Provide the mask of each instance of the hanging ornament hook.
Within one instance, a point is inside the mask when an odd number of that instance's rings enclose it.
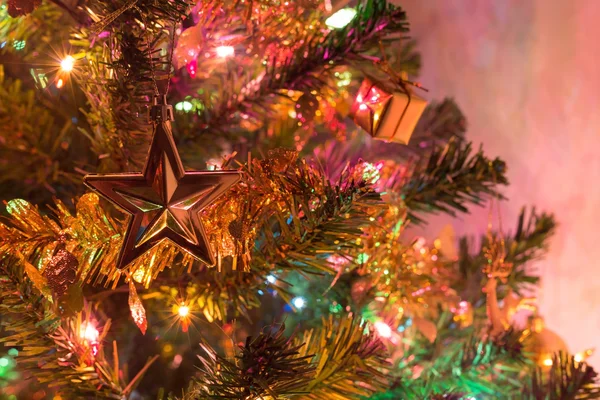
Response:
[[[166,94],[161,95],[153,95],[153,103],[150,109],[150,121],[154,123],[159,123],[167,121],[174,121],[174,116],[173,109],[172,105],[168,104]]]

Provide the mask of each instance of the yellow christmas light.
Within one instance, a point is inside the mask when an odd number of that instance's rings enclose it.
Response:
[[[584,361],[588,358],[594,353],[594,349],[586,349],[585,351],[579,352],[574,355],[574,361],[579,363],[580,362]]]
[[[99,332],[97,329],[92,323],[88,322],[84,322],[81,329],[80,334],[81,338],[86,340],[90,342],[91,343],[97,342],[99,338]]]
[[[71,55],[68,55],[61,61],[60,66],[62,71],[66,72],[70,72],[74,69],[75,60]]]
[[[190,310],[189,306],[185,305],[185,303],[182,303],[178,308],[177,312],[180,317],[182,318],[186,318],[189,314]]]

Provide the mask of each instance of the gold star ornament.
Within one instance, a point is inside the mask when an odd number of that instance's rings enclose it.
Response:
[[[242,178],[238,171],[185,171],[175,145],[169,120],[172,116],[172,107],[165,105],[153,107],[153,115],[156,121],[148,157],[142,173],[92,174],[85,176],[84,183],[130,215],[127,228],[117,262],[117,266],[120,270],[161,242],[167,239],[202,262],[211,265],[215,262],[213,253],[199,215],[202,210],[211,204]]]

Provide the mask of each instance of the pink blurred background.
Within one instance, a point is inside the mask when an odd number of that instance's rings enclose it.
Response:
[[[489,156],[501,156],[507,163],[511,186],[504,191],[509,200],[502,205],[503,220],[506,227],[514,226],[521,206],[535,204],[539,209],[554,212],[560,225],[547,258],[538,264],[543,279],[540,294],[541,312],[548,328],[559,334],[567,343],[571,352],[595,346],[598,352],[589,360],[597,369],[600,364],[600,239],[600,0],[551,1],[543,0],[405,0],[399,2],[407,11],[413,37],[418,40],[424,66],[420,82],[429,89],[431,98],[454,97],[467,117],[469,138],[483,145]],[[458,235],[485,231],[487,220],[487,209],[473,209],[471,214],[457,221],[444,217],[435,217],[427,228],[427,236],[435,235],[445,224],[452,223]]]

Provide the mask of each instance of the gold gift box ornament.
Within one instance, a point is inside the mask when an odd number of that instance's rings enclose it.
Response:
[[[397,90],[389,90],[379,83],[366,77],[362,83],[355,101],[352,106],[350,113],[356,123],[368,132],[374,139],[404,144],[408,144],[415,127],[427,105],[427,101],[410,91],[405,85],[399,86]]]

